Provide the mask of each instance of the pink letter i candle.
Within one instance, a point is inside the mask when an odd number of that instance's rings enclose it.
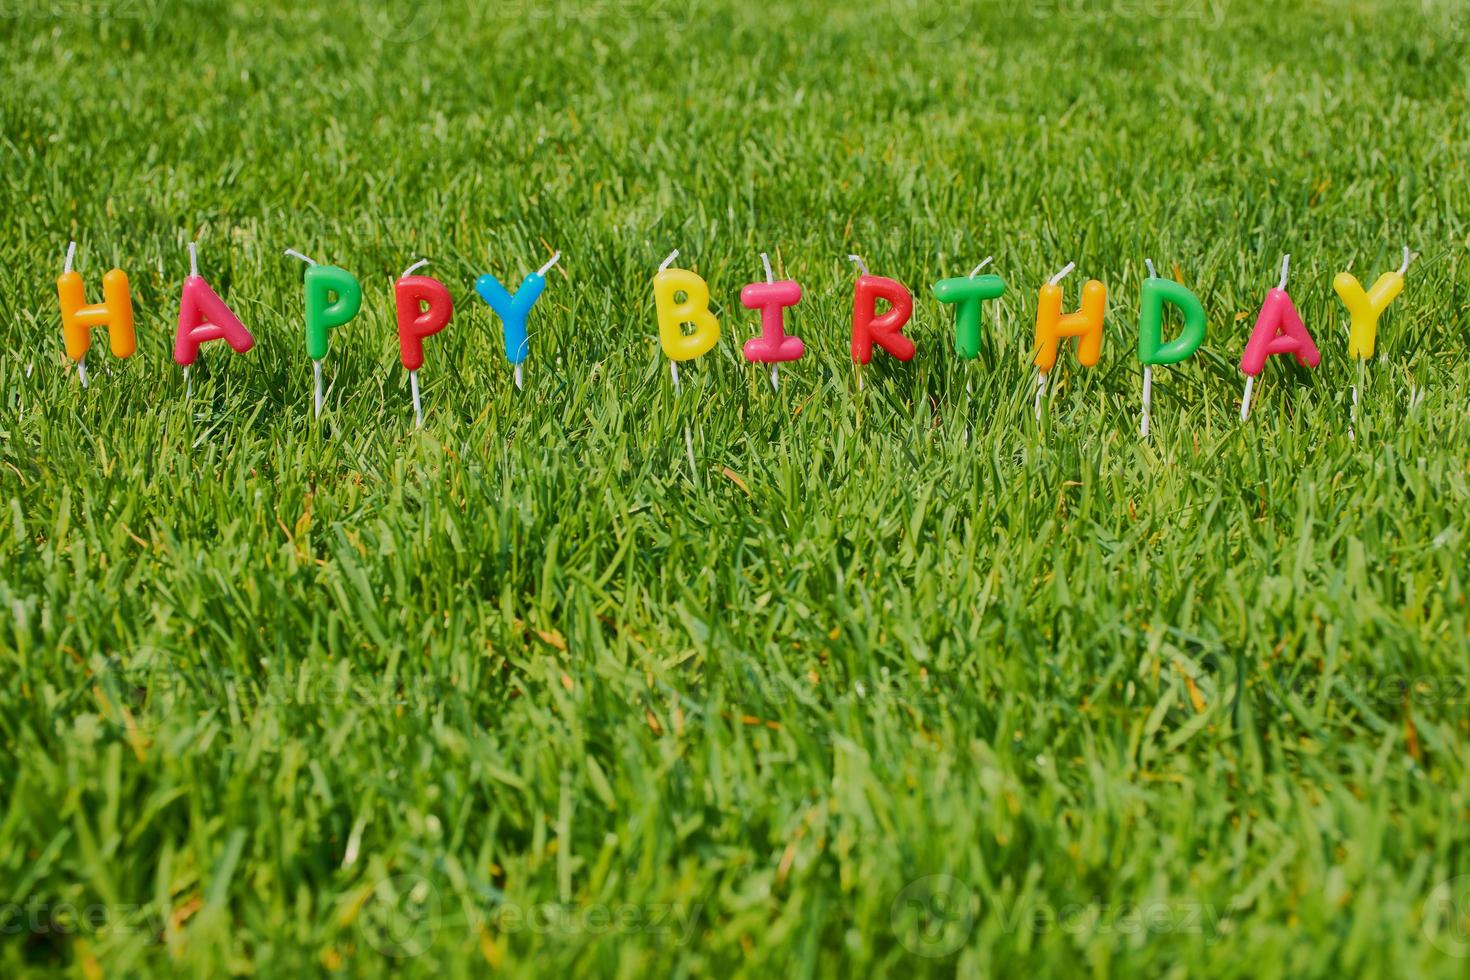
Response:
[[[786,334],[784,327],[784,310],[800,303],[802,295],[801,285],[793,280],[775,281],[767,255],[763,252],[761,257],[766,271],[766,283],[750,283],[743,288],[740,295],[742,304],[748,308],[761,311],[761,335],[746,341],[742,349],[743,355],[749,362],[770,364],[773,389],[778,389],[778,364],[800,359],[805,353],[804,342],[798,337]]]

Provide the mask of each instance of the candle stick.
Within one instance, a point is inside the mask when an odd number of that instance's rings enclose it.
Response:
[[[661,263],[653,282],[656,310],[661,346],[671,365],[671,374],[676,395],[681,392],[677,362],[699,357],[714,347],[720,337],[720,323],[709,308],[710,291],[705,280],[692,271],[670,267],[680,253],[675,249]],[[693,481],[698,485],[698,474],[695,463],[690,429],[686,422],[684,433],[687,453]],[[687,322],[694,330],[687,335],[682,328]],[[685,294],[682,301],[676,299],[679,293]]]
[[[476,291],[502,319],[504,330],[504,344],[506,357],[513,367],[514,382],[518,390],[523,389],[523,364],[529,354],[527,321],[532,308],[546,287],[545,275],[560,261],[562,253],[558,251],[535,272],[526,276],[513,296],[493,274],[487,273],[476,279]]]
[[[1241,370],[1246,376],[1240,416],[1242,423],[1249,417],[1254,380],[1263,370],[1268,357],[1292,353],[1303,367],[1313,368],[1320,362],[1320,354],[1286,290],[1290,254],[1284,256],[1278,286],[1268,292],[1241,358]]]
[[[849,260],[857,265],[861,274],[854,283],[851,352],[854,361],[858,366],[859,389],[863,388],[862,366],[870,363],[875,345],[901,361],[908,362],[916,352],[915,344],[901,333],[913,310],[913,296],[902,283],[889,278],[871,275],[861,257],[857,255],[848,255]],[[887,302],[890,308],[880,315],[876,310],[879,299]]]
[[[1050,373],[1056,362],[1060,339],[1067,337],[1078,337],[1077,355],[1079,363],[1087,367],[1095,366],[1100,356],[1106,305],[1106,286],[1093,278],[1083,285],[1080,309],[1075,313],[1063,314],[1061,281],[1075,269],[1075,262],[1070,262],[1042,286],[1039,293],[1035,340],[1036,352],[1034,361],[1039,373],[1034,409],[1035,418],[1040,421],[1042,402]]]
[[[1143,377],[1142,407],[1140,427],[1142,439],[1148,440],[1150,433],[1151,393],[1152,385],[1152,364],[1144,360]],[[1156,278],[1156,273],[1151,259],[1146,258],[1145,262],[1150,280]],[[1143,343],[1144,332],[1141,327],[1139,335],[1141,348]]]
[[[193,242],[189,242],[187,248],[190,265],[189,280],[198,276],[197,245]],[[186,385],[186,401],[192,397],[192,380],[190,376],[190,365],[185,364],[183,368]],[[181,310],[181,321],[182,319],[182,308]]]
[[[287,248],[285,254],[305,262],[308,267],[304,276],[306,340],[307,353],[313,362],[313,388],[315,416],[319,418],[323,409],[322,362],[328,353],[330,331],[347,323],[358,313],[362,301],[361,285],[349,272],[338,267],[321,265],[299,251]]]
[[[671,374],[676,393],[680,390],[678,362],[698,357],[711,350],[720,338],[720,322],[709,309],[709,288],[704,279],[691,271],[670,267],[680,253],[676,248],[662,262],[654,279],[654,291],[661,346],[671,365]],[[693,332],[686,334],[683,329],[685,323],[693,326]],[[676,298],[681,291],[686,296],[682,302]]]
[[[69,243],[62,275],[56,280],[67,356],[77,363],[79,381],[85,390],[89,385],[84,360],[91,345],[91,331],[99,327],[107,328],[110,351],[118,358],[129,358],[136,350],[136,334],[128,278],[122,270],[115,268],[106,273],[103,280],[103,303],[86,306],[83,278],[73,268],[77,245],[74,241]]]
[[[773,390],[779,391],[779,363],[801,359],[805,350],[804,342],[798,337],[787,335],[784,329],[784,313],[786,308],[794,306],[800,301],[802,294],[801,286],[793,280],[776,281],[767,254],[761,253],[766,279],[766,283],[752,283],[743,287],[740,296],[742,305],[761,312],[761,335],[746,341],[742,349],[743,356],[751,363],[770,363],[770,378]]]
[[[868,270],[863,259],[859,256],[851,253],[848,257],[849,261],[855,263],[859,267],[862,277],[868,276]],[[858,387],[859,391],[863,391],[863,373],[862,368],[865,362],[855,357]]]
[[[1193,355],[1204,341],[1206,332],[1206,317],[1203,306],[1195,294],[1178,282],[1157,276],[1151,259],[1144,259],[1149,274],[1142,286],[1138,335],[1138,357],[1143,366],[1143,390],[1140,432],[1145,441],[1150,436],[1151,416],[1152,368],[1156,365],[1170,365],[1178,363]],[[1162,340],[1163,311],[1166,303],[1180,309],[1184,321],[1179,336],[1167,343]]]
[[[427,276],[414,276],[414,272],[428,264],[428,259],[421,259],[408,267],[394,284],[395,304],[397,315],[401,362],[409,374],[411,397],[415,415],[415,428],[422,428],[423,418],[418,372],[424,361],[423,340],[443,330],[453,316],[453,302],[449,290],[439,281]]]
[[[1396,272],[1384,272],[1367,292],[1350,272],[1339,273],[1333,280],[1334,289],[1350,313],[1349,356],[1357,360],[1357,383],[1352,386],[1349,431],[1350,439],[1354,439],[1360,390],[1365,380],[1365,362],[1373,355],[1378,325],[1382,313],[1404,288],[1404,277],[1412,258],[1411,250],[1405,245],[1402,264]]]
[[[992,275],[980,277],[979,273],[993,261],[993,256],[987,256],[972,269],[967,277],[946,279],[934,284],[932,290],[936,299],[947,305],[955,305],[955,350],[965,361],[966,396],[972,395],[971,379],[973,363],[980,353],[982,304],[985,300],[998,298],[1005,294],[1006,285],[999,276]],[[967,421],[965,432],[966,444],[970,439],[970,429]]]
[[[999,298],[1005,294],[1006,286],[1002,278],[994,275],[979,276],[980,272],[993,261],[993,256],[988,256],[971,270],[967,277],[941,280],[932,287],[933,295],[943,304],[956,306],[955,351],[967,361],[972,361],[980,354],[982,304],[986,300]]]
[[[176,362],[183,367],[186,384],[186,399],[192,396],[191,366],[197,361],[201,344],[214,340],[224,339],[236,353],[245,353],[254,347],[254,338],[235,314],[199,273],[196,242],[187,245],[191,270],[182,287],[179,316],[173,355]]]
[[[766,278],[768,284],[775,282],[772,268],[767,253],[763,252],[760,254]],[[773,391],[779,392],[779,364],[772,362],[770,370],[770,377],[773,388]]]
[[[76,249],[76,241],[70,241],[64,262],[64,270],[63,275],[68,275],[72,273]],[[77,360],[77,370],[80,383],[84,390],[88,388],[88,381],[85,364],[85,350]]]

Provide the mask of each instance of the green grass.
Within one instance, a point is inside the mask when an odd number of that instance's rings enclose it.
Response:
[[[441,974],[775,975],[1465,975],[1470,857],[1470,362],[1468,358],[1470,10],[1456,0],[984,2],[936,14],[903,0],[870,8],[679,2],[425,4],[397,44],[375,4],[65,1],[0,9],[0,558],[0,975]],[[1072,259],[1068,307],[1086,275],[1111,287],[1106,344],[1094,371],[1064,355],[1043,425],[1031,419],[1030,338],[1037,285]],[[113,262],[132,276],[141,350],[121,365],[96,346],[87,392],[65,364],[53,282],[71,238],[92,294]],[[1137,299],[1146,257],[1198,291],[1211,317],[1200,356],[1156,375],[1154,440],[1138,440]],[[726,334],[674,395],[655,338],[650,277],[674,247],[709,282]],[[1270,364],[1249,424],[1238,423],[1239,353],[1283,252],[1293,253],[1292,293],[1324,352],[1319,371]],[[355,271],[366,287],[363,315],[334,335],[328,416],[312,421],[300,282],[288,245]],[[916,290],[913,363],[877,356],[860,392],[847,354],[853,253]],[[202,268],[257,335],[247,357],[208,346],[189,402],[170,352],[187,242],[198,236]],[[1332,274],[1396,268],[1403,243],[1423,253],[1382,326],[1355,442],[1346,435],[1351,364]],[[421,255],[457,295],[457,320],[427,345],[425,430],[415,433],[393,327],[390,280]],[[776,394],[737,351],[757,322],[736,300],[764,251],[807,291],[789,324],[809,345]],[[474,275],[517,279],[559,247],[566,256],[535,313],[526,391],[516,393]],[[973,365],[952,353],[952,315],[927,289],[990,254],[1011,287]]]

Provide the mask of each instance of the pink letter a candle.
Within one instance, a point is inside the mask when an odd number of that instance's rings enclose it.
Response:
[[[239,319],[198,272],[196,247],[192,242],[189,246],[191,270],[182,287],[181,302],[174,351],[175,362],[187,368],[196,362],[201,344],[211,341],[223,339],[238,353],[245,353],[254,346],[254,338]]]

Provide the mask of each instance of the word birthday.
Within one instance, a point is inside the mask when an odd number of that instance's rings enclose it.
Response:
[[[1184,284],[1158,276],[1150,260],[1141,291],[1136,354],[1143,367],[1141,435],[1149,436],[1152,368],[1177,364],[1195,355],[1207,336],[1207,316],[1201,300]],[[83,277],[73,268],[77,246],[72,242],[57,287],[66,356],[76,363],[81,386],[87,387],[86,359],[95,329],[106,329],[112,355],[126,359],[138,349],[127,273],[113,268],[102,277],[102,303],[87,305]],[[1036,415],[1063,341],[1074,338],[1077,361],[1084,367],[1095,367],[1101,355],[1108,294],[1105,284],[1092,278],[1082,285],[1079,308],[1065,312],[1062,282],[1076,266],[1070,262],[1038,289],[1033,351],[1037,370]],[[677,249],[659,265],[652,282],[660,342],[677,389],[679,363],[708,354],[720,341],[721,323],[711,309],[709,284],[694,271],[673,267]],[[914,310],[914,294],[899,280],[871,274],[860,256],[852,257],[860,272],[853,285],[850,357],[860,368],[871,363],[876,348],[903,362],[916,356],[916,344],[902,333]],[[321,264],[292,248],[284,253],[304,262],[304,348],[313,365],[315,415],[323,411],[322,366],[330,351],[332,332],[357,317],[364,297],[360,281],[344,268]],[[1286,288],[1290,256],[1285,256],[1277,286],[1268,290],[1239,362],[1245,381],[1240,418],[1248,419],[1253,386],[1270,357],[1289,355],[1306,368],[1316,368],[1322,356]],[[393,284],[401,362],[409,375],[416,425],[424,419],[417,374],[425,362],[425,341],[448,327],[455,308],[449,288],[431,276],[415,274],[428,260],[410,265]],[[190,273],[183,283],[173,354],[187,376],[205,343],[222,340],[238,355],[252,350],[255,338],[199,271],[196,246],[189,244]],[[801,338],[786,332],[786,311],[800,304],[804,290],[796,280],[775,280],[767,254],[761,254],[766,280],[745,285],[739,293],[741,304],[759,315],[760,334],[746,341],[741,351],[747,362],[770,366],[772,387],[779,387],[779,365],[801,361],[807,350]],[[546,288],[546,274],[562,259],[558,252],[510,292],[493,274],[479,276],[473,289],[502,322],[505,354],[519,389],[530,350],[528,324],[534,305]],[[1350,272],[1338,273],[1332,285],[1350,316],[1348,354],[1362,365],[1372,356],[1381,315],[1402,291],[1412,252],[1405,246],[1400,269],[1383,273],[1367,290]],[[935,300],[954,309],[954,348],[961,358],[972,360],[981,352],[983,303],[1005,296],[1008,287],[1000,275],[980,274],[992,260],[987,257],[966,276],[944,279],[930,287]],[[1164,339],[1166,310],[1173,308],[1182,323],[1172,338]]]

